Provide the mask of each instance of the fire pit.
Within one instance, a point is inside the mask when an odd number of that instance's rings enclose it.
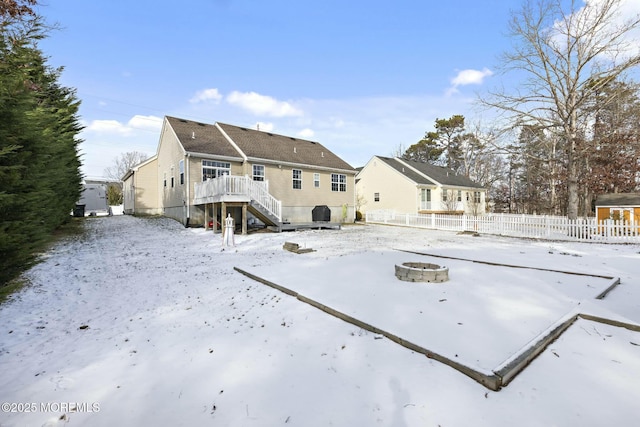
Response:
[[[413,282],[426,282],[441,283],[449,280],[448,274],[449,268],[430,263],[412,262],[408,262],[401,265],[395,265],[395,275],[399,280]]]

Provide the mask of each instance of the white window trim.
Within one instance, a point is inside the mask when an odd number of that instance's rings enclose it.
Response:
[[[347,190],[347,179],[345,174],[341,174],[333,173],[331,175],[331,191],[338,192],[346,192]]]
[[[253,181],[257,181],[264,182],[266,179],[266,169],[264,165],[259,164],[256,164],[252,165],[252,177]],[[262,174],[260,175],[256,175],[256,167],[261,168]],[[256,179],[256,178],[260,178],[261,179]]]
[[[292,169],[292,189],[296,190],[300,189],[301,191],[302,187],[302,170],[298,169]],[[296,172],[299,172],[299,178],[295,178]],[[297,188],[295,184],[297,183],[295,182],[299,182],[299,187]]]

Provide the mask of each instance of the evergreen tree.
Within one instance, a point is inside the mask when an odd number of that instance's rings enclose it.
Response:
[[[78,141],[77,136],[81,129],[77,115],[79,103],[73,90],[60,86],[58,80],[61,70],[54,70],[47,66],[45,58],[36,45],[46,34],[39,17],[5,14],[0,24],[0,126],[0,246],[0,285],[14,277],[35,259],[35,254],[49,238],[54,230],[69,219],[72,210],[80,195],[81,184],[80,163],[77,150]]]

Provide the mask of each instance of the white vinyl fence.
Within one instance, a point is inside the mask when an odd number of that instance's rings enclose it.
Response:
[[[626,221],[620,221],[608,220],[597,223],[596,218],[583,218],[575,220],[570,220],[565,217],[510,214],[487,214],[479,216],[435,214],[410,214],[398,213],[388,210],[366,211],[366,223],[373,223],[422,228],[455,231],[471,231],[482,233],[516,237],[533,238],[553,240],[567,240],[612,243],[640,243],[640,224]]]

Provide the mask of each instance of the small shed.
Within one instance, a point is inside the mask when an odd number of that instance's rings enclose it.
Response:
[[[606,220],[623,220],[628,223],[640,224],[640,193],[613,193],[598,195],[596,199],[596,216],[599,223]]]
[[[76,210],[74,210],[74,216],[83,216],[78,214],[82,211],[84,216],[107,215],[110,213],[106,191],[106,185],[100,184],[84,184],[83,190],[80,199],[76,205]],[[82,210],[78,208],[82,206]]]

